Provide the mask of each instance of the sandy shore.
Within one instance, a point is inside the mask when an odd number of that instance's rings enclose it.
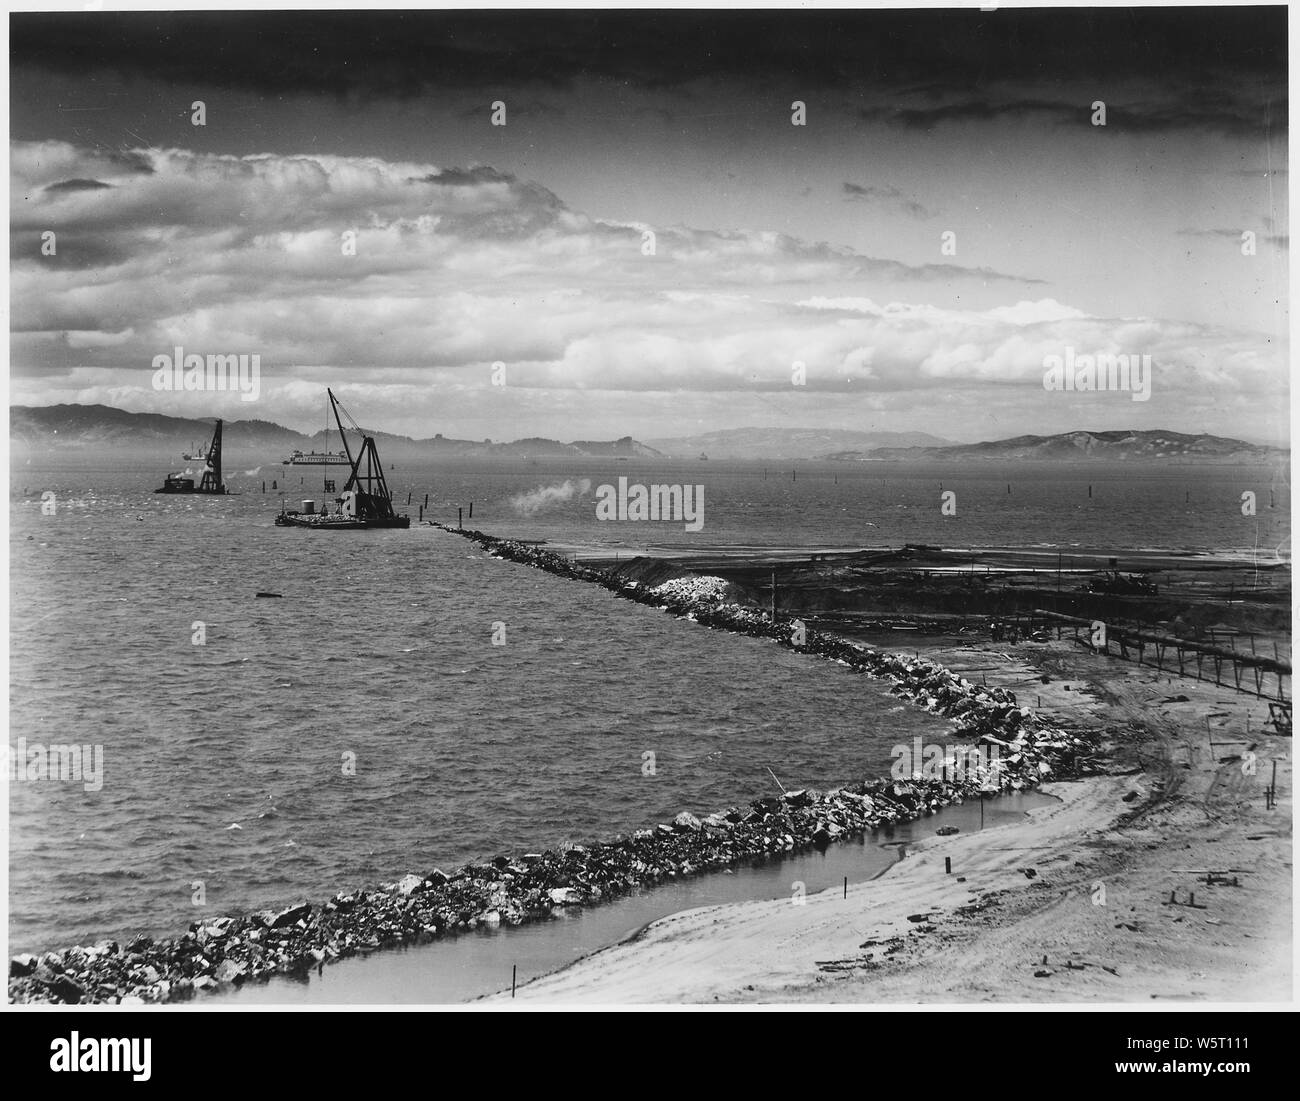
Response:
[[[1029,699],[1042,695],[1044,712],[1067,706],[1072,723],[1106,730],[1113,774],[1043,788],[1061,802],[1034,812],[1022,823],[973,834],[931,838],[871,883],[807,897],[804,906],[787,899],[701,908],[655,922],[632,938],[519,988],[516,999],[548,1003],[876,1003],[1285,1001],[1293,998],[1291,919],[1291,739],[1260,736],[1268,703],[1243,694],[1074,650],[1068,641],[997,651],[989,644],[931,653],[968,676],[977,669]],[[1264,806],[1276,761],[1278,806]],[[1255,753],[1254,774],[1241,766],[1246,752]]]

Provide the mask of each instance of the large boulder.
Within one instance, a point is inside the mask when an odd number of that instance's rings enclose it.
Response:
[[[425,880],[419,876],[408,873],[399,880],[396,885],[396,892],[403,897],[407,897],[423,889],[425,885]]]
[[[294,925],[300,921],[304,921],[309,917],[312,907],[308,902],[287,908],[277,913],[271,914],[269,921],[265,919],[265,911],[263,915],[263,923],[273,929],[287,928]]]

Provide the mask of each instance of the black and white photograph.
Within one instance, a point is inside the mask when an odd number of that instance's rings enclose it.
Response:
[[[11,1012],[90,1006],[108,1036],[119,1013],[389,1006],[491,1011],[656,1007],[1274,1009],[1294,1007],[1288,6],[467,8],[86,10],[79,4],[9,12],[8,1004]],[[1135,1039],[1132,1071],[1248,1075],[1253,1049]],[[138,1057],[75,1035],[48,1053],[51,1071],[130,1070]]]

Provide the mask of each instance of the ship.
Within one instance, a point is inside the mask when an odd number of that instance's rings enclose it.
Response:
[[[197,461],[198,462],[206,462],[207,457],[202,446],[196,449],[191,445],[190,450],[182,454],[182,458],[187,462]]]
[[[326,389],[344,448],[345,464],[351,469],[341,496],[334,498],[334,509],[330,512],[324,505],[317,511],[315,500],[303,500],[301,510],[288,510],[283,507],[275,522],[276,526],[299,527],[314,530],[356,530],[409,528],[410,516],[395,514],[374,438],[365,433],[349,414],[349,420],[353,429],[364,437],[354,458],[342,422],[343,409],[331,389]]]
[[[215,422],[214,434],[206,449],[205,466],[196,485],[194,473],[188,470],[166,474],[164,485],[154,493],[177,494],[226,495],[228,491],[222,479],[222,419]]]
[[[349,465],[349,458],[343,452],[305,452],[295,449],[288,458],[282,461],[282,465]]]

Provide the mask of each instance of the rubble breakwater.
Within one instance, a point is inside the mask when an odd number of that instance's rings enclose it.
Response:
[[[448,872],[437,869],[365,890],[339,893],[319,906],[305,901],[280,910],[201,919],[179,937],[156,940],[146,936],[11,958],[9,972],[10,1001],[133,1004],[182,1000],[226,983],[239,984],[281,974],[302,974],[335,960],[487,926],[514,925],[550,918],[568,907],[594,904],[665,881],[764,857],[823,847],[1001,789],[1024,790],[1046,780],[1093,772],[1094,743],[1043,723],[1004,689],[974,685],[934,662],[876,651],[812,629],[795,630],[763,613],[726,603],[720,586],[675,583],[654,589],[576,563],[533,545],[447,528],[480,544],[488,553],[571,579],[600,584],[619,595],[708,626],[768,639],[893,682],[892,692],[955,723],[950,739],[977,746],[998,746],[997,767],[990,772],[868,780],[830,791],[793,790],[699,817],[685,810],[672,820],[603,842],[476,862]]]

